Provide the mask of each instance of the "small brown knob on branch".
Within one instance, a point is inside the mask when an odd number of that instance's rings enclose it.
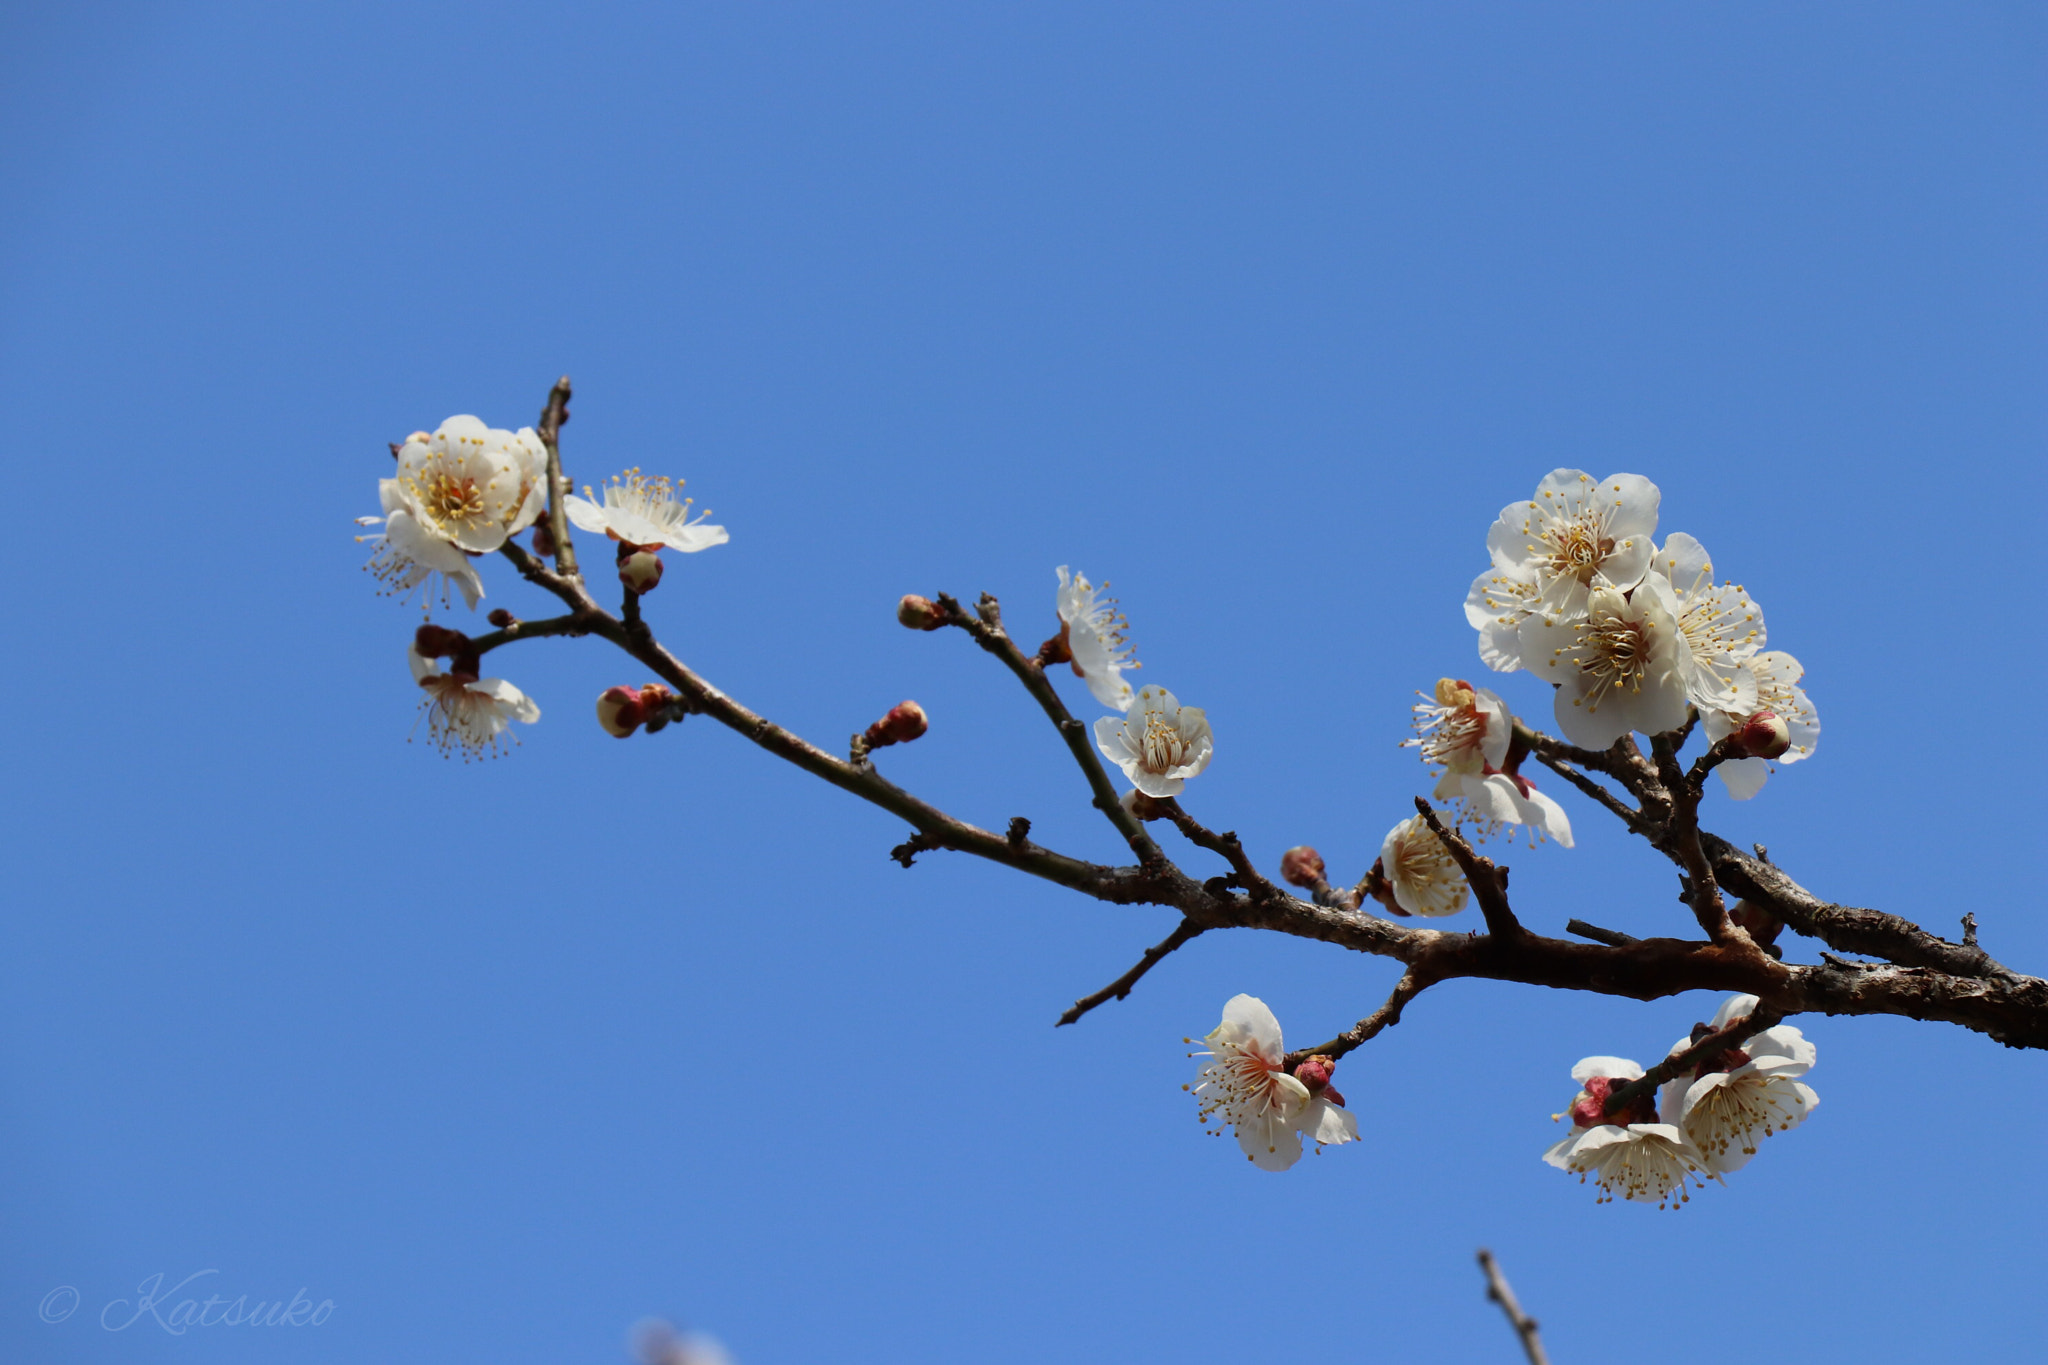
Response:
[[[1292,848],[1283,853],[1280,865],[1283,880],[1295,886],[1310,889],[1325,881],[1326,867],[1323,859],[1313,847],[1303,845]]]
[[[506,608],[497,608],[488,613],[487,619],[491,625],[500,629],[506,629],[518,624],[518,618]]]
[[[543,514],[542,518],[535,525],[532,537],[532,548],[536,554],[545,558],[550,558],[556,555],[557,549],[547,515]]]
[[[907,700],[891,708],[884,716],[869,727],[862,737],[869,750],[912,741],[924,735],[928,728],[928,718],[922,707],[914,701]]]
[[[929,631],[941,628],[945,623],[944,613],[933,601],[920,595],[907,594],[900,599],[897,612],[899,623],[910,629]]]

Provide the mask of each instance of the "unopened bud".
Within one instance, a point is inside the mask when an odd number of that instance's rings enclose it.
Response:
[[[543,557],[555,557],[557,549],[548,520],[544,517],[534,527],[532,538],[532,546],[535,553]]]
[[[1290,884],[1304,888],[1311,888],[1325,880],[1326,868],[1324,861],[1316,850],[1309,846],[1297,846],[1286,851],[1281,858],[1280,868],[1283,879]]]
[[[491,625],[500,629],[505,629],[517,624],[519,620],[509,610],[502,608],[496,608],[488,613],[487,619]]]
[[[1328,1087],[1336,1063],[1334,1058],[1324,1054],[1316,1054],[1301,1062],[1293,1073],[1309,1091],[1312,1096],[1320,1096],[1340,1106],[1344,1103],[1342,1095]]]
[[[422,658],[433,659],[474,653],[469,638],[461,632],[431,624],[423,624],[416,631],[414,648]]]
[[[907,700],[891,708],[884,716],[869,727],[863,737],[869,750],[912,741],[927,733],[928,719],[922,707],[914,701]]]
[[[1159,800],[1133,788],[1120,798],[1120,803],[1126,811],[1139,821],[1148,822],[1164,818],[1166,814]]]
[[[1750,716],[1735,734],[1736,741],[1746,756],[1767,759],[1779,758],[1791,748],[1788,724],[1772,710],[1764,709]]]
[[[1439,679],[1435,688],[1435,699],[1438,705],[1453,709],[1465,709],[1471,707],[1476,699],[1476,694],[1470,683],[1463,680],[1445,677]]]
[[[944,614],[934,602],[920,595],[907,594],[900,599],[897,612],[899,623],[908,628],[925,631],[936,630],[945,624]]]
[[[630,736],[647,719],[647,711],[642,701],[642,692],[626,686],[614,686],[602,693],[596,703],[597,716],[602,727],[614,737],[623,738]]]
[[[1766,907],[1744,900],[1739,900],[1729,912],[1731,921],[1745,930],[1754,941],[1761,945],[1769,945],[1775,942],[1784,927],[1782,919]]]
[[[620,555],[617,564],[618,578],[626,588],[637,594],[647,593],[660,583],[664,564],[657,553],[637,548]]]

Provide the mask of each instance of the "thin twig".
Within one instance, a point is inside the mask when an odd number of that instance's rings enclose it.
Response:
[[[1034,660],[1024,655],[1002,627],[998,600],[984,592],[978,604],[978,614],[969,615],[955,598],[942,593],[934,600],[950,624],[967,632],[982,648],[1002,661],[1027,689],[1056,726],[1091,787],[1093,802],[1124,838],[1143,866],[1165,865],[1166,858],[1143,825],[1124,808],[1094,748],[1085,724],[1072,716]]]
[[[1488,1279],[1487,1297],[1499,1305],[1520,1340],[1530,1365],[1548,1365],[1548,1359],[1540,1340],[1537,1321],[1524,1312],[1491,1252],[1483,1247],[1477,1254],[1477,1258]]]
[[[569,419],[568,404],[572,394],[570,377],[564,375],[554,385],[539,420],[537,432],[546,452],[547,504],[550,534],[554,542],[556,567],[562,575],[572,578],[579,576],[568,522],[562,511],[563,483],[559,445],[560,426]]]
[[[1457,863],[1465,876],[1480,907],[1490,933],[1503,938],[1515,938],[1528,932],[1519,924],[1509,905],[1505,889],[1505,870],[1477,853],[1456,831],[1445,826],[1426,798],[1417,797],[1414,804],[1428,826]]]
[[[1058,1018],[1055,1027],[1073,1024],[1088,1012],[1112,999],[1125,999],[1135,985],[1157,962],[1205,930],[1192,920],[1184,920],[1163,942],[1148,949],[1137,964],[1103,989],[1078,1000]]]
[[[1387,1001],[1376,1011],[1362,1019],[1350,1029],[1321,1045],[1287,1054],[1286,1063],[1290,1068],[1311,1056],[1318,1055],[1340,1058],[1388,1028],[1399,1023],[1406,1005],[1431,983],[1411,968],[1398,981]]]
[[[1236,833],[1227,831],[1220,834],[1210,831],[1181,807],[1177,798],[1156,799],[1155,804],[1189,841],[1224,858],[1232,867],[1237,884],[1256,898],[1262,899],[1283,894],[1253,865]]]
[[[1538,761],[1570,782],[1573,786],[1620,818],[1632,832],[1638,832],[1645,828],[1642,813],[1631,807],[1569,763],[1539,751],[1534,752]]]

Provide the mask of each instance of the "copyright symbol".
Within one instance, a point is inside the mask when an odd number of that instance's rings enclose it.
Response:
[[[77,1288],[67,1285],[61,1285],[50,1291],[39,1304],[38,1314],[42,1321],[52,1324],[61,1323],[70,1317],[79,1306],[81,1297]]]

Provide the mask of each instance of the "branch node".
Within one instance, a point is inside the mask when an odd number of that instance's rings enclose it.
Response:
[[[912,867],[916,853],[941,850],[945,846],[942,840],[930,833],[916,832],[909,839],[890,850],[889,856],[906,868]]]

